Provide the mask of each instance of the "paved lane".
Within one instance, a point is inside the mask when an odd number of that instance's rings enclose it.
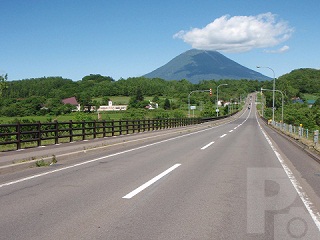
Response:
[[[45,172],[22,180],[9,182],[0,185],[0,239],[225,239],[320,239],[317,225],[319,222],[318,211],[314,202],[318,201],[317,193],[309,197],[307,203],[303,195],[311,192],[303,189],[311,185],[301,185],[294,174],[300,174],[296,168],[291,172],[284,168],[291,166],[281,151],[277,151],[277,144],[271,139],[267,140],[268,136],[259,124],[254,107],[245,112],[240,118],[230,123],[151,143],[147,142],[134,148],[126,149],[107,155],[99,153],[89,159],[79,157],[79,164],[50,168]]]

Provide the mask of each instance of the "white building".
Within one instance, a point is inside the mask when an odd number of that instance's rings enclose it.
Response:
[[[112,101],[108,101],[108,105],[107,106],[103,105],[105,106],[100,106],[98,109],[98,111],[120,111],[127,110],[128,105],[113,105]]]

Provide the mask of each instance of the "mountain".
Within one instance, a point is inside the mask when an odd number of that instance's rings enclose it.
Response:
[[[193,83],[197,83],[202,80],[238,79],[261,80],[270,80],[270,78],[243,66],[228,58],[216,51],[210,51],[191,49],[179,55],[161,67],[143,76],[147,78],[159,78],[167,80],[177,80],[186,79]]]

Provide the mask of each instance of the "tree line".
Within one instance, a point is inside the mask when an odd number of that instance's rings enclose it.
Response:
[[[285,74],[276,79],[276,90],[280,90],[283,94],[284,98],[284,122],[288,124],[300,125],[301,123],[305,128],[314,129],[320,129],[320,70],[308,68],[302,68],[294,70],[287,74]],[[280,122],[282,111],[282,97],[281,93],[277,92],[275,94],[275,113],[276,121]],[[265,113],[267,118],[271,120],[272,114],[272,91],[264,91],[263,94],[264,94],[267,108]],[[262,87],[266,89],[273,89],[273,80],[262,83]],[[312,96],[315,102],[312,106],[308,104],[309,96]]]
[[[227,79],[221,80],[204,80],[194,84],[185,79],[168,81],[158,78],[132,77],[116,81],[109,76],[103,76],[99,74],[90,74],[77,81],[60,77],[47,77],[26,79],[14,81],[7,81],[8,75],[1,76],[0,81],[0,116],[16,117],[38,115],[57,115],[69,113],[73,110],[72,106],[62,104],[61,100],[65,98],[75,96],[78,101],[81,105],[92,106],[105,105],[111,96],[125,96],[130,97],[129,108],[134,109],[143,108],[149,102],[144,99],[145,96],[153,96],[153,101],[160,102],[160,108],[168,110],[180,109],[187,110],[188,96],[191,91],[212,89],[213,97],[206,93],[195,93],[190,96],[190,104],[197,104],[201,101],[204,111],[201,113],[207,116],[211,115],[215,115],[216,88],[221,84],[229,84],[219,89],[219,99],[226,101],[237,102],[251,92],[260,91],[261,88],[272,89],[273,85],[273,80],[263,81],[242,79],[238,80]],[[285,110],[285,116],[284,121],[291,124],[304,124],[312,128],[320,126],[320,98],[317,99],[314,105],[310,108],[307,104],[305,99],[306,93],[315,97],[320,97],[320,70],[304,68],[306,69],[297,69],[276,79],[276,89],[284,92]],[[270,118],[272,111],[272,92],[264,92],[266,103],[266,117]],[[282,104],[281,94],[276,93],[275,106],[276,104],[276,118],[280,121]],[[295,104],[291,101],[298,98],[302,99],[305,102],[301,104]],[[94,98],[101,98],[101,101],[95,101]],[[176,99],[172,102],[168,99]]]
[[[221,92],[221,98],[230,99],[239,99],[240,95],[244,96],[248,93],[257,90],[261,83],[257,81],[241,80],[202,81],[197,84],[193,84],[187,80],[173,81],[168,81],[158,78],[150,79],[142,77],[123,79],[116,81],[108,76],[102,76],[98,74],[92,74],[82,78],[82,80],[74,82],[74,81],[60,77],[48,77],[27,79],[15,81],[7,81],[7,86],[3,91],[2,97],[0,100],[0,115],[14,117],[51,114],[56,115],[67,113],[71,111],[72,107],[67,105],[63,105],[60,100],[74,96],[81,105],[91,106],[106,104],[108,99],[113,96],[124,96],[131,97],[129,104],[130,108],[143,108],[148,102],[144,100],[145,95],[154,97],[155,102],[161,98],[165,98],[161,107],[165,109],[175,108],[179,108],[187,103],[188,94],[192,91],[202,89],[208,89],[212,88],[214,93],[216,87],[222,83],[228,83],[228,88]],[[214,99],[207,94],[203,95],[196,94],[191,96],[191,103],[195,102],[195,99],[205,102],[214,102]],[[176,98],[178,100],[174,103],[168,103],[168,99]],[[102,101],[98,102],[94,101],[93,98],[102,98]]]

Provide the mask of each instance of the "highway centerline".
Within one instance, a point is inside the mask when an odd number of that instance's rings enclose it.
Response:
[[[215,142],[213,141],[208,144],[202,147],[201,150],[203,150],[210,146]]]
[[[133,197],[148,187],[154,183],[159,180],[166,175],[181,165],[182,164],[176,164],[174,165],[165,171],[153,178],[139,187],[134,190],[123,197],[121,198],[128,199],[129,199]]]

